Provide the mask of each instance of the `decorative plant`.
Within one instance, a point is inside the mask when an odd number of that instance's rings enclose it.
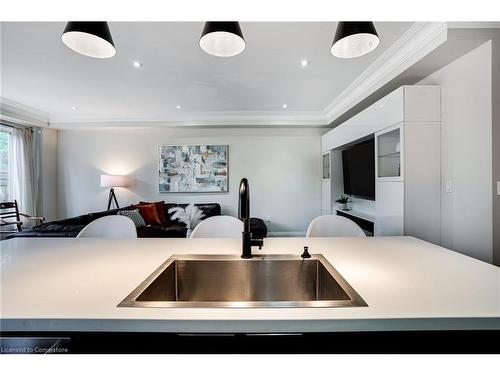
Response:
[[[336,200],[337,203],[346,204],[348,203],[350,198],[347,196],[343,195],[342,194],[340,198]]]
[[[193,202],[184,208],[179,206],[180,207],[173,207],[168,210],[169,213],[174,213],[171,218],[173,220],[177,220],[185,224],[188,229],[193,229],[200,220],[205,216],[199,208],[194,205]]]

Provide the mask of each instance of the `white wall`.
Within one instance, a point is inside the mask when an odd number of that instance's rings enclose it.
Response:
[[[492,63],[492,42],[489,41],[427,77],[418,83],[424,85],[441,85],[441,93],[442,126],[441,133],[441,154],[442,194],[441,199],[442,245],[468,255],[490,262],[492,261]],[[446,181],[453,181],[453,193],[445,193]]]
[[[42,210],[41,214],[49,221],[53,220],[57,218],[57,130],[48,128],[42,128],[41,143],[41,152],[42,158],[41,162],[42,174]]]
[[[60,218],[106,209],[108,191],[98,185],[100,173],[129,175],[134,181],[134,187],[116,189],[118,200],[122,206],[142,200],[164,200],[168,202],[216,202],[221,204],[223,213],[237,216],[238,187],[241,177],[249,178],[251,194],[251,215],[264,219],[269,218],[268,229],[273,232],[288,232],[287,234],[304,234],[311,220],[321,213],[321,139],[319,130],[279,129],[195,129],[184,128],[123,129],[112,130],[58,130],[58,209]],[[163,144],[229,144],[229,193],[201,194],[158,194],[158,146]]]

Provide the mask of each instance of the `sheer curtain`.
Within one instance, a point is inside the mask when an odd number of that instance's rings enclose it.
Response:
[[[33,153],[33,137],[31,129],[13,128],[12,132],[11,155],[12,196],[18,203],[20,212],[33,215],[37,215],[37,201],[38,193]]]

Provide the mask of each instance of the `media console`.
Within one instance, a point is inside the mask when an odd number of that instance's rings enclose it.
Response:
[[[373,236],[374,232],[374,227],[375,217],[369,214],[357,211],[351,210],[344,210],[336,209],[337,215],[349,218],[362,228],[367,236]]]

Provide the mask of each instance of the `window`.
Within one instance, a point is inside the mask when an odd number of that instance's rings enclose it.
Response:
[[[6,127],[0,126],[0,201],[10,201],[12,197],[11,178],[12,180],[11,171],[11,132],[10,128]]]

